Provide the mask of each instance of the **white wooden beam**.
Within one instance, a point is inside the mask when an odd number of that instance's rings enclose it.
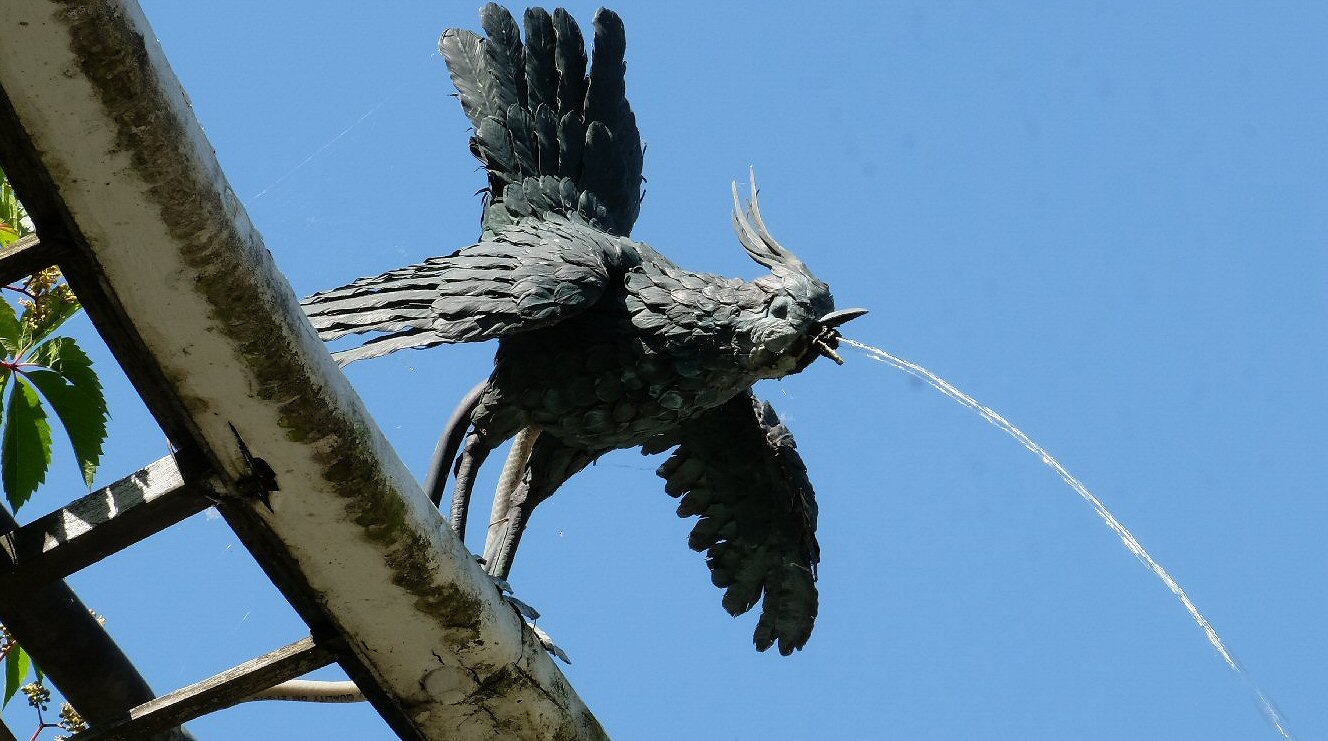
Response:
[[[131,0],[6,0],[0,7],[0,129],[0,153],[44,240],[54,231],[71,245],[86,272],[96,272],[111,309],[96,321],[101,328],[115,323],[147,352],[148,376],[170,402],[149,402],[200,448],[231,493],[219,507],[307,621],[322,622],[346,638],[354,657],[342,663],[399,735],[417,738],[600,738],[605,734],[569,684],[426,499],[305,320],[294,295],[230,187],[140,8]],[[270,510],[255,498],[262,480],[241,448],[270,465],[278,489],[269,495]]]

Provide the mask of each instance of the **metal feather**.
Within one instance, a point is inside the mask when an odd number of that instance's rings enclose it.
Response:
[[[552,18],[544,8],[528,8],[524,14],[525,37],[525,71],[528,105],[533,110],[542,105],[557,109],[558,73],[555,62],[557,40]]]
[[[459,29],[447,29],[440,38],[439,51],[446,61],[464,111],[476,127],[486,114],[483,97],[484,42],[482,38],[470,31]]]
[[[481,23],[488,37],[485,46],[485,87],[487,95],[493,106],[492,111],[504,111],[513,105],[525,107],[526,103],[525,55],[518,27],[510,12],[495,3],[489,3],[481,10]]]
[[[579,27],[569,13],[561,8],[554,10],[553,19],[556,40],[555,51],[555,66],[558,75],[557,112],[561,115],[574,112],[580,115],[584,110],[587,62],[583,37]]]

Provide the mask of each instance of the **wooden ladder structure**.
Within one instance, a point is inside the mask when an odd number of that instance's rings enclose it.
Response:
[[[526,738],[593,739],[606,737],[596,719],[421,491],[305,320],[294,295],[229,186],[136,0],[7,0],[0,11],[0,160],[33,219],[41,239],[27,238],[0,256],[0,282],[9,283],[50,265],[59,266],[97,329],[178,452],[22,527],[0,506],[0,594],[24,592],[22,606],[0,602],[0,618],[91,726],[78,739],[192,739],[181,723],[333,661],[340,664],[398,737],[410,739]],[[309,638],[159,698],[62,578],[210,506],[217,509],[311,630]]]

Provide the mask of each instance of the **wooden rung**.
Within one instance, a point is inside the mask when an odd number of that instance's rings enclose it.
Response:
[[[237,704],[255,693],[332,663],[336,659],[331,651],[306,638],[202,681],[150,701],[131,710],[125,718],[97,726],[71,737],[76,741],[131,741],[146,738],[153,733],[179,725],[206,714]]]
[[[60,252],[52,246],[42,244],[34,233],[22,238],[0,251],[0,285],[6,285],[20,281],[30,275],[56,264]]]
[[[207,508],[213,501],[212,491],[203,484],[185,481],[175,457],[168,456],[113,484],[79,499],[24,526],[0,534],[0,594],[19,594],[73,573]],[[0,530],[9,529],[0,521]]]

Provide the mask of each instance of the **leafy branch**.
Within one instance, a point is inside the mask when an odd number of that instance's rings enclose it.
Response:
[[[0,486],[14,511],[23,505],[45,480],[52,458],[52,437],[47,405],[66,431],[85,482],[91,487],[107,431],[107,409],[101,384],[90,359],[72,338],[50,336],[81,307],[56,267],[32,275],[12,290],[20,295],[20,315],[8,301],[0,300],[0,411]],[[0,244],[6,244],[28,234],[32,225],[0,170]]]
[[[80,308],[66,285],[51,285],[52,277],[40,273],[28,279],[25,287],[38,297],[21,301],[24,311],[20,317],[8,302],[0,300],[0,344],[4,357],[0,362],[0,409],[3,413],[3,433],[0,437],[0,483],[11,506],[17,511],[44,481],[51,461],[52,444],[51,427],[43,402],[43,398],[66,431],[85,482],[91,487],[107,431],[107,409],[102,388],[89,357],[72,338],[49,336]]]
[[[107,434],[108,413],[102,386],[89,357],[72,338],[51,335],[80,309],[80,304],[56,267],[37,272],[17,285],[4,286],[6,295],[16,295],[21,313],[6,299],[0,296],[0,487],[14,512],[27,501],[45,479],[52,459],[52,437],[47,405],[51,409],[68,436],[85,483],[91,488]],[[49,727],[78,733],[87,727],[73,707],[65,703],[57,723],[48,723],[44,715],[51,697],[43,673],[13,636],[0,624],[0,661],[3,665],[4,681],[0,709],[7,705],[21,689],[36,712],[39,725],[32,737],[34,741]],[[0,169],[0,251],[33,231],[33,225],[4,173]],[[22,595],[0,594],[0,599],[15,600]]]
[[[48,710],[52,691],[45,685],[45,676],[4,626],[0,624],[0,658],[5,664],[5,678],[3,699],[0,708],[6,706],[20,690],[25,694],[28,703],[37,713],[38,726],[32,737],[34,741],[48,728],[56,728],[76,733],[87,729],[87,724],[75,708],[68,702],[63,703],[58,722],[47,722],[44,713]],[[24,683],[29,672],[35,673],[35,681]],[[56,736],[61,739],[66,737]]]

